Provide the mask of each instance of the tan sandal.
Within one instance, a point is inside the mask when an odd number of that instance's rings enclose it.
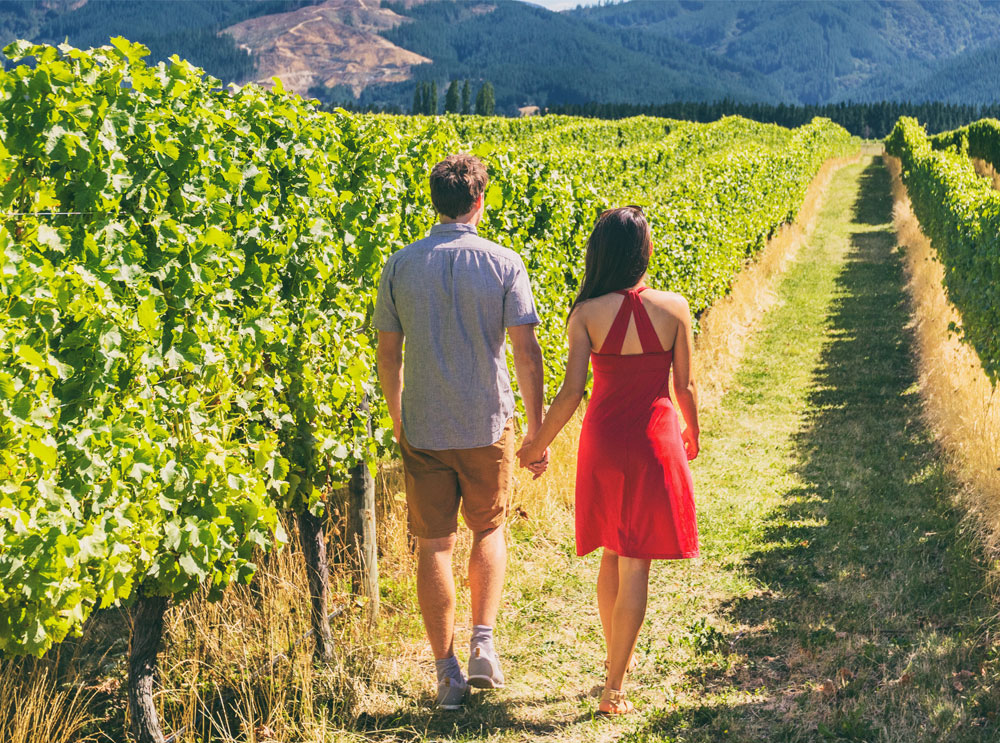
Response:
[[[635,709],[633,704],[627,700],[625,692],[621,690],[610,689],[606,687],[602,695],[599,705],[598,714],[604,716],[617,716],[632,713]]]

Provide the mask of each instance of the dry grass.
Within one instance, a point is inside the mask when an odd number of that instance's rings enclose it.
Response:
[[[0,741],[10,743],[87,743],[97,739],[84,732],[92,720],[88,705],[91,693],[83,689],[74,678],[59,684],[56,679],[55,667],[59,660],[41,661],[25,660],[0,661]]]
[[[728,295],[717,302],[700,321],[701,331],[696,341],[694,368],[698,371],[699,401],[702,406],[711,406],[719,401],[729,385],[747,342],[760,320],[778,299],[775,290],[784,272],[812,231],[832,175],[845,164],[858,161],[860,155],[851,158],[827,160],[811,183],[795,222],[782,226],[771,239],[756,261],[750,264],[739,274]]]
[[[977,523],[983,540],[992,556],[1000,551],[1000,396],[988,380],[973,349],[960,341],[950,327],[961,323],[960,316],[948,300],[943,287],[943,268],[911,209],[909,200],[900,177],[900,164],[897,158],[886,157],[885,161],[892,175],[895,228],[904,251],[909,293],[913,309],[915,335],[919,350],[918,363],[921,393],[928,421],[960,480],[967,485],[965,504]]]

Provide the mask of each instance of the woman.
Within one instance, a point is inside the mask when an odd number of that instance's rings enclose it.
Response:
[[[602,714],[623,714],[633,710],[622,689],[646,610],[650,560],[690,558],[699,554],[689,461],[697,456],[699,435],[695,390],[690,367],[693,341],[688,303],[678,294],[648,289],[644,283],[651,252],[651,230],[640,207],[631,206],[606,211],[599,217],[587,244],[584,281],[568,318],[569,351],[564,382],[535,437],[526,441],[518,453],[521,464],[537,472],[549,444],[573,415],[584,395],[590,360],[594,367],[593,393],[584,418],[579,447],[576,488],[576,535],[578,556],[604,547],[597,586],[599,611],[607,646],[607,675],[599,709]],[[687,426],[682,431],[668,391],[671,364],[673,368],[675,399]]]

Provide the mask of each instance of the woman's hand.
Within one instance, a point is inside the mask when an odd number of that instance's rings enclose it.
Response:
[[[516,453],[521,467],[530,470],[534,475],[533,479],[538,479],[546,471],[549,461],[549,452],[548,448],[541,448],[535,443],[533,439],[527,438],[522,443],[521,447]]]
[[[590,359],[591,346],[588,333],[578,313],[570,316],[568,323],[568,352],[565,377],[561,388],[544,417],[540,429],[534,430],[529,426],[526,436],[517,452],[520,465],[534,473],[534,479],[538,479],[547,468],[549,461],[549,445],[577,410],[585,391]]]
[[[682,440],[688,461],[694,460],[698,456],[699,450],[699,432],[687,426],[681,433]]]

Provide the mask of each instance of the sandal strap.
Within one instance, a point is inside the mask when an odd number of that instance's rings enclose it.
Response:
[[[609,709],[600,713],[614,715],[627,714],[634,709],[632,703],[627,700],[624,690],[610,689],[606,687],[603,692],[600,705],[607,705]]]
[[[626,693],[622,690],[606,689],[607,701],[613,704],[618,705],[627,702]]]

